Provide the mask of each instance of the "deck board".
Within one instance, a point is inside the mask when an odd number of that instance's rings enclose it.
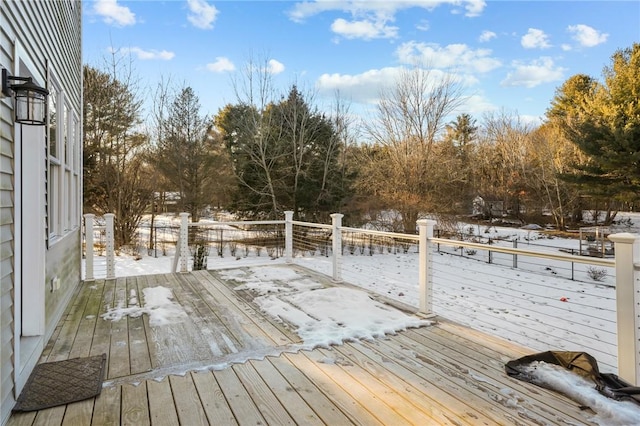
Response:
[[[64,417],[62,422],[62,426],[90,425],[94,407],[94,399],[89,399],[83,401],[77,402],[67,405]]]
[[[328,425],[339,425],[352,423],[349,419],[306,375],[285,357],[269,358],[271,364],[278,370],[296,392],[324,423]]]
[[[138,384],[127,384],[121,386],[121,401],[122,405],[120,410],[121,416],[121,426],[146,426],[150,425],[150,417],[147,392],[147,383],[143,382]]]
[[[256,309],[235,293],[222,281],[218,277],[206,272],[200,272],[200,276],[204,278],[206,282],[213,284],[213,288],[209,287],[208,289],[225,296],[232,306],[245,315],[249,322],[245,324],[251,336],[255,336],[262,334],[276,345],[284,345],[292,343],[299,343],[299,338],[291,334],[283,332],[278,326],[274,326],[271,321],[258,313]]]
[[[91,426],[119,426],[120,422],[121,412],[120,408],[122,387],[111,387],[103,389],[100,395],[95,400],[91,422]]]
[[[85,292],[80,292],[78,297],[74,298],[70,307],[63,316],[64,325],[50,349],[50,352],[46,354],[46,360],[49,362],[68,359],[71,350],[78,334],[78,329],[85,311],[85,307],[89,298],[89,293]]]
[[[240,425],[249,424],[266,424],[263,416],[245,388],[240,380],[235,373],[234,369],[230,368],[215,372],[216,379],[235,417]]]
[[[207,418],[194,383],[191,374],[187,374],[183,376],[170,376],[171,391],[172,391],[180,424],[197,426],[200,425],[206,426],[208,422]]]
[[[286,407],[290,415],[296,424],[313,425],[320,425],[324,424],[320,418],[298,393],[291,383],[275,368],[271,362],[254,361],[248,361],[256,371],[259,376],[268,384],[269,389],[283,406]]]
[[[38,411],[37,416],[35,417],[33,425],[38,426],[61,425],[66,411],[67,406],[59,406],[44,410]],[[11,417],[9,422],[11,424]]]
[[[101,316],[106,313],[108,309],[114,307],[115,293],[115,280],[101,280],[91,283],[84,283],[83,286],[89,285],[89,289],[95,287],[101,290],[102,297],[99,306],[99,311],[95,314],[98,318],[94,331],[90,351],[90,356],[96,356],[109,353],[109,349],[111,337],[111,328],[112,322],[103,320]]]
[[[109,349],[107,377],[110,378],[128,376],[131,372],[131,367],[129,349],[129,322],[131,318],[129,316],[125,316],[117,321],[112,321]],[[127,291],[127,281],[131,278],[117,278],[115,289],[115,307],[126,307],[129,299]]]
[[[416,404],[407,397],[405,389],[397,389],[383,376],[384,372],[373,373],[362,367],[361,364],[367,364],[367,360],[358,357],[353,353],[344,352],[334,361],[333,357],[339,353],[337,349],[329,351],[325,350],[312,351],[309,355],[315,355],[314,361],[328,364],[322,360],[329,358],[331,362],[328,368],[334,370],[333,376],[340,380],[344,377],[344,383],[356,383],[371,394],[374,402],[377,406],[382,403],[388,406],[393,411],[390,419],[379,419],[389,425],[388,421],[400,416],[410,424],[433,424],[436,420],[422,409],[422,404]],[[354,391],[354,385],[348,384],[349,391]],[[337,369],[339,374],[334,373]]]
[[[428,333],[414,332],[407,332],[406,337],[419,341],[422,346],[427,346],[439,353],[441,362],[451,363],[454,359],[463,373],[466,369],[469,374],[473,374],[476,380],[483,380],[502,390],[507,387],[516,393],[527,397],[527,408],[552,421],[559,421],[555,416],[556,412],[562,411],[566,414],[573,416],[577,422],[581,419],[580,409],[576,407],[572,410],[568,409],[564,400],[555,398],[556,394],[543,388],[532,389],[523,382],[509,377],[504,374],[504,364],[508,361],[508,357],[497,354],[487,354],[483,352],[483,347],[462,339],[457,340],[451,335],[439,335],[439,329]],[[470,346],[475,349],[471,357],[469,350]]]
[[[152,425],[156,426],[169,426],[178,425],[178,414],[176,409],[170,384],[169,377],[159,381],[151,380],[147,382],[147,389],[150,417]]]
[[[130,370],[131,374],[136,374],[151,371],[151,360],[148,346],[148,342],[143,319],[143,315],[138,317],[132,317],[128,318],[129,342],[129,348]],[[129,306],[135,306],[140,304],[142,300],[142,294],[141,283],[146,282],[146,277],[134,277],[128,281],[129,301]]]
[[[381,382],[386,384],[426,414],[432,419],[430,423],[445,425],[470,424],[468,425],[491,424],[491,420],[472,407],[467,407],[463,410],[451,411],[459,405],[459,401],[454,397],[441,390],[436,386],[427,382],[405,367],[393,361],[391,356],[382,355],[373,351],[365,344],[357,344],[351,343],[335,349],[344,359],[348,359],[355,363]]]
[[[428,380],[458,399],[457,403],[451,406],[455,409],[466,409],[467,401],[473,401],[473,406],[487,415],[493,422],[501,424],[519,424],[518,413],[505,407],[509,400],[499,392],[489,388],[483,380],[478,380],[446,362],[438,362],[443,359],[428,347],[413,345],[400,333],[393,341],[380,340],[379,344],[387,347],[391,350],[391,354],[404,365],[414,370],[423,380]]]
[[[370,425],[383,425],[374,415],[361,405],[358,399],[360,395],[353,396],[350,392],[345,391],[340,385],[334,381],[329,372],[321,368],[320,365],[308,358],[304,353],[286,354],[284,356],[295,366],[303,372],[325,395],[328,399],[354,423],[360,423]]]
[[[561,424],[588,425],[593,412],[580,410],[578,404],[556,393],[508,377],[504,372],[504,362],[534,352],[443,319],[432,325],[369,341],[347,342],[343,345],[299,351],[300,339],[291,326],[265,316],[251,298],[251,293],[234,290],[238,282],[225,282],[223,274],[212,270],[182,274],[164,274],[97,281],[80,285],[42,354],[41,362],[108,353],[107,381],[100,396],[85,401],[31,413],[15,413],[8,421],[9,426],[110,425],[232,425],[236,424],[373,425],[431,424],[444,425],[550,425]],[[182,322],[161,326],[151,326],[148,315],[111,321],[101,317],[109,308],[128,305],[134,295],[139,303],[144,303],[144,288],[166,286],[187,314]],[[328,278],[292,266],[299,274],[324,286],[334,286]]]
[[[89,288],[87,302],[84,308],[74,342],[69,354],[69,358],[84,357],[89,356],[95,328],[99,319],[96,314],[99,310],[102,297],[102,289],[105,287],[96,287],[95,290],[93,288]]]
[[[247,363],[234,365],[232,368],[242,383],[249,396],[267,422],[267,424],[288,425],[296,424],[287,411],[274,394],[271,387],[257,372],[250,362]]]
[[[225,397],[212,372],[207,371],[205,372],[196,372],[192,373],[192,377],[201,402],[209,423],[213,425],[235,425],[237,422]]]

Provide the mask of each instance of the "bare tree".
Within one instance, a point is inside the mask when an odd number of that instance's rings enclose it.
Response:
[[[562,179],[562,175],[572,170],[572,165],[583,163],[585,158],[576,146],[563,136],[560,127],[552,123],[547,123],[531,133],[528,139],[528,149],[531,168],[529,183],[536,199],[543,203],[543,207],[551,213],[557,229],[564,230],[566,226],[566,220],[578,203],[580,194],[577,187]]]
[[[269,60],[265,58],[260,60],[250,57],[245,65],[233,81],[233,87],[237,102],[235,106],[229,105],[216,116],[216,124],[228,137],[227,144],[232,151],[243,154],[245,161],[251,164],[251,169],[256,170],[248,177],[246,163],[242,164],[237,161],[232,164],[234,173],[239,183],[255,195],[254,201],[259,209],[264,202],[270,206],[271,216],[276,217],[279,213],[280,207],[277,199],[276,190],[277,183],[273,170],[279,160],[285,155],[273,141],[270,135],[272,124],[273,115],[266,113],[275,100],[272,74],[269,65]]]
[[[530,160],[527,141],[528,136],[531,131],[531,126],[523,122],[516,112],[499,111],[485,114],[481,134],[478,161],[479,172],[477,172],[480,181],[479,190],[481,195],[494,201],[499,201],[502,206],[503,213],[511,212],[521,219],[521,212],[524,208],[523,203],[529,189]]]
[[[311,91],[301,91],[296,85],[292,85],[288,93],[276,100],[272,93],[267,60],[259,67],[252,60],[245,69],[242,80],[234,84],[239,101],[221,110],[215,118],[216,127],[226,146],[239,187],[235,195],[234,210],[245,216],[258,216],[279,217],[284,209],[293,211],[295,217],[322,214],[336,206],[341,198],[340,191],[339,157],[341,141],[334,128],[335,119],[321,112],[315,104],[315,94]]]
[[[376,144],[380,145],[381,149],[374,152],[377,158],[369,169],[369,173],[373,173],[377,182],[368,182],[384,204],[401,212],[405,232],[415,232],[415,223],[421,213],[438,210],[438,194],[443,182],[437,174],[442,170],[441,158],[437,155],[436,146],[447,120],[463,100],[461,83],[450,74],[417,66],[410,69],[402,69],[394,85],[390,88],[381,92],[376,119],[366,123],[365,130]]]
[[[139,88],[130,63],[123,63],[124,58],[114,53],[105,71],[85,66],[84,71],[83,119],[84,145],[83,159],[84,165],[84,211],[100,214],[114,213],[116,217],[116,244],[121,245],[129,244],[141,219],[150,201],[152,190],[148,176],[148,167],[143,159],[142,155],[148,143],[148,137],[140,129],[140,119],[142,108]]]

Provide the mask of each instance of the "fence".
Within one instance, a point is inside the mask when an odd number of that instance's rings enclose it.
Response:
[[[418,220],[419,235],[402,234],[342,227],[342,214],[332,214],[332,225],[292,221],[292,212],[286,212],[284,221],[228,222],[213,224],[188,223],[188,214],[182,213],[173,271],[185,272],[196,267],[207,268],[197,247],[216,248],[218,256],[238,256],[238,249],[259,255],[264,252],[274,258],[283,257],[285,262],[294,262],[309,265],[331,276],[336,283],[345,281],[357,283],[363,267],[355,267],[354,256],[401,258],[410,257],[416,261],[398,266],[412,268],[412,283],[417,288],[420,314],[427,316],[437,314],[464,322],[464,316],[473,318],[474,326],[490,331],[498,326],[513,341],[525,335],[525,346],[560,349],[563,339],[579,339],[581,346],[596,352],[597,358],[613,369],[624,379],[637,385],[640,377],[640,237],[632,234],[615,234],[608,237],[615,243],[615,260],[570,255],[433,237],[435,221]],[[587,286],[585,267],[609,271],[609,281]],[[367,266],[380,272],[380,276],[390,272],[387,264],[376,259]],[[497,322],[509,310],[517,310],[517,323]],[[564,280],[562,289],[555,285],[558,272],[572,270],[572,276]],[[528,263],[530,269],[536,269],[535,282],[519,268]],[[500,286],[494,283],[509,276],[508,284]],[[446,247],[455,249],[456,256],[447,255]],[[488,262],[493,269],[473,267]],[[464,265],[454,264],[455,258],[464,258]],[[573,302],[567,305],[564,294],[569,295]],[[87,264],[91,257],[87,240]],[[582,310],[593,311],[587,315],[581,314]],[[575,265],[582,265],[582,270],[576,271]],[[92,235],[87,224],[86,236]],[[309,256],[315,256],[314,262],[309,261]],[[466,303],[473,299],[473,307]],[[544,321],[543,327],[536,323]]]
[[[600,252],[594,256],[591,252],[578,248],[570,248],[548,244],[538,244],[530,241],[530,237],[526,236],[524,242],[516,238],[495,238],[459,233],[455,234],[454,238],[448,237],[444,239],[452,241],[480,243],[480,246],[473,247],[462,244],[441,244],[436,242],[440,237],[440,233],[435,230],[436,239],[434,241],[437,252],[449,253],[487,263],[511,267],[517,269],[534,272],[544,269],[550,274],[560,276],[574,280],[584,280],[585,271],[576,267],[582,264],[590,264],[594,266],[600,266],[597,261],[585,261],[585,256],[593,258],[605,258]],[[551,259],[534,256],[520,256],[516,253],[500,251],[499,249],[494,250],[488,247],[502,247],[521,248],[531,253],[549,252],[554,253],[562,252],[573,255],[560,262],[548,262]],[[598,275],[594,269],[591,274]]]

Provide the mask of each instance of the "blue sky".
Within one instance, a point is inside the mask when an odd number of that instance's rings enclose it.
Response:
[[[614,51],[640,41],[640,1],[492,1],[474,0],[292,1],[252,1],[174,0],[164,1],[84,0],[83,52],[85,63],[102,68],[112,49],[132,59],[134,71],[149,94],[161,78],[192,87],[200,99],[203,114],[213,115],[227,103],[236,102],[231,82],[250,58],[270,62],[273,80],[284,95],[293,83],[316,93],[315,99],[321,108],[331,104],[337,89],[353,110],[363,112],[375,105],[380,89],[393,82],[399,68],[420,61],[438,72],[454,73],[463,83],[467,100],[459,110],[480,119],[485,112],[505,110],[534,121],[545,113],[557,87],[573,74],[582,73],[600,78]]]

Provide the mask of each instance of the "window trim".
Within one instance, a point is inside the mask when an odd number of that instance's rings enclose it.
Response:
[[[80,227],[81,195],[77,190],[82,186],[80,181],[82,177],[80,173],[81,164],[79,160],[81,139],[80,130],[79,112],[74,110],[68,97],[63,89],[55,72],[49,66],[47,83],[55,95],[54,101],[56,109],[55,152],[48,152],[50,148],[50,123],[47,123],[46,195],[47,221],[47,242],[49,248],[67,235]]]

